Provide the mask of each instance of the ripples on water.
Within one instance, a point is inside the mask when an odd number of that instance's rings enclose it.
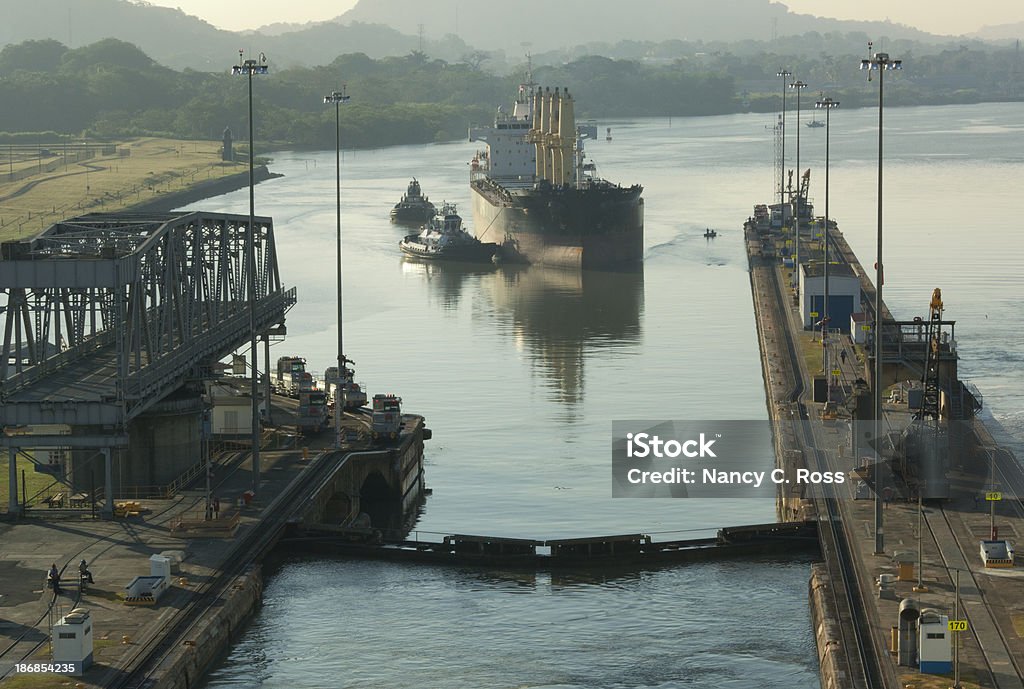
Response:
[[[638,532],[699,536],[724,525],[772,520],[770,500],[610,500],[608,440],[613,418],[763,419],[766,411],[740,225],[756,202],[773,201],[771,115],[736,116],[613,123],[616,140],[587,146],[604,176],[621,183],[644,183],[646,206],[645,268],[641,275],[617,275],[423,265],[401,261],[396,245],[404,230],[389,225],[386,214],[414,174],[433,201],[456,200],[470,224],[466,164],[475,147],[467,143],[346,152],[343,165],[346,349],[371,392],[394,391],[435,430],[426,457],[427,483],[434,489],[417,529],[543,538]],[[211,681],[211,686],[552,687],[817,686],[815,651],[806,609],[806,563],[717,563],[623,576],[599,582],[487,575],[456,570],[297,559],[269,581],[266,607]],[[1004,104],[886,110],[886,300],[900,319],[924,314],[933,287],[942,287],[947,318],[956,319],[963,375],[980,386],[991,414],[1020,440],[1024,433],[1019,401],[1024,378],[1018,311],[1024,288],[1024,242],[1017,226],[1024,105]],[[284,282],[297,285],[300,302],[288,316],[289,343],[272,355],[302,353],[320,371],[332,363],[334,343],[334,170],[332,153],[276,154],[273,168],[287,175],[257,188],[257,213],[273,216]],[[830,211],[869,271],[875,238],[876,110],[833,112]],[[802,166],[812,168],[811,198],[823,214],[824,129],[802,131]],[[205,209],[248,212],[245,190],[196,205]],[[716,240],[702,238],[706,226],[720,230]]]
[[[763,687],[812,687],[817,681],[806,665],[814,653],[804,614],[765,614],[778,609],[778,597],[800,595],[806,590],[807,563],[759,561],[718,563],[602,577],[549,574],[485,573],[444,568],[398,566],[373,562],[290,561],[274,576],[265,593],[265,604],[255,624],[233,651],[228,662],[211,676],[210,687],[392,687],[396,689],[430,687],[749,687],[754,676]],[[721,613],[723,602],[731,605],[728,616]],[[765,576],[762,582],[750,579],[753,573]],[[709,591],[716,602],[708,605]]]

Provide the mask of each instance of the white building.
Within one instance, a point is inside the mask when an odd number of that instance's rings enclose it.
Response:
[[[919,651],[918,655],[920,672],[930,674],[944,674],[952,671],[951,652],[952,646],[950,638],[951,634],[948,629],[948,616],[941,614],[936,610],[931,608],[922,610],[918,622],[918,631]]]
[[[829,268],[829,328],[847,332],[850,325],[851,314],[860,310],[860,281],[847,264],[831,264]],[[800,263],[799,287],[802,322],[805,329],[812,329],[823,318],[824,292],[825,285],[822,262],[816,263]]]
[[[252,404],[250,395],[230,383],[213,382],[208,384],[207,390],[212,406],[210,418],[211,422],[210,432],[214,436],[249,436],[252,431]]]
[[[76,608],[63,617],[52,627],[53,662],[59,664],[75,664],[75,670],[72,674],[79,677],[92,663],[94,649],[93,638],[93,625],[89,611],[81,608]]]

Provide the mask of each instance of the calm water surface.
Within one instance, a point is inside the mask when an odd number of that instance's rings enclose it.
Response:
[[[475,144],[457,143],[344,153],[343,178],[346,353],[357,362],[358,378],[373,392],[395,392],[435,430],[427,452],[427,481],[434,491],[416,528],[426,532],[456,531],[543,538],[643,531],[673,538],[774,518],[769,500],[610,500],[608,440],[613,418],[763,419],[766,413],[741,228],[754,203],[773,200],[771,116],[737,115],[711,118],[610,122],[615,140],[592,142],[588,149],[606,178],[646,186],[646,259],[642,275],[435,266],[404,262],[396,247],[404,231],[388,223],[387,212],[415,175],[433,201],[457,201],[471,224],[467,175]],[[265,608],[210,681],[211,687],[522,687],[545,687],[817,686],[815,651],[806,606],[807,563],[721,563],[589,579],[530,577],[304,558],[286,563],[268,583]],[[1024,243],[1016,226],[1016,189],[1024,175],[1024,105],[995,105],[892,109],[886,113],[886,299],[900,319],[924,314],[933,287],[942,287],[948,318],[957,319],[963,373],[985,392],[987,409],[1018,441],[1024,434],[1019,392],[1024,384],[1024,343],[1014,307],[1024,295]],[[317,371],[331,365],[334,355],[334,151],[276,154],[272,169],[286,176],[257,187],[257,214],[273,216],[283,279],[298,288],[300,302],[288,316],[289,338],[271,356],[298,353]],[[831,213],[867,267],[874,261],[876,112],[839,110],[832,113]],[[824,129],[801,130],[801,164],[812,169],[811,199],[824,211]],[[195,204],[207,210],[248,213],[246,190]],[[720,230],[716,241],[702,238],[706,226]]]

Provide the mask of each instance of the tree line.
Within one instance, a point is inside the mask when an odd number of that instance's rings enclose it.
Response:
[[[192,70],[177,71],[159,65],[132,44],[110,38],[75,50],[49,39],[7,45],[0,53],[0,132],[45,132],[100,138],[151,135],[193,139],[219,139],[227,126],[239,140],[247,136],[247,92],[244,78]],[[310,68],[271,68],[270,75],[254,77],[254,106],[257,138],[272,145],[305,148],[333,148],[335,132],[334,108],[323,104],[323,97],[344,85],[352,100],[342,107],[342,137],[345,147],[376,147],[464,138],[469,124],[487,122],[499,104],[507,108],[526,67],[506,76],[486,72],[486,56],[476,52],[457,62],[438,60],[415,50],[405,56],[374,59],[360,53],[341,55],[329,64]],[[568,87],[575,97],[578,117],[683,116],[778,110],[781,93],[775,71],[785,65],[815,90],[828,83],[829,94],[850,106],[872,103],[873,92],[855,67],[862,55],[797,57],[765,52],[738,54],[719,49],[672,59],[659,58],[656,51],[637,59],[615,59],[588,54],[564,63],[537,67],[534,76],[537,83]],[[891,105],[1022,99],[1020,55],[1014,48],[959,47],[915,56],[911,45],[902,56],[907,69],[900,88],[886,91]]]

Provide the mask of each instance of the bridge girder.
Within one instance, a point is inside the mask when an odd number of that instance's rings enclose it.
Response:
[[[271,218],[257,217],[251,229],[248,216],[189,212],[157,214],[90,214],[56,224],[32,239],[0,244],[0,406],[5,424],[59,424],[121,426],[186,381],[201,375],[203,366],[249,342],[249,298],[254,297],[258,332],[280,323],[295,300],[295,291],[282,289]],[[256,291],[250,296],[246,254],[249,241],[256,243]]]

